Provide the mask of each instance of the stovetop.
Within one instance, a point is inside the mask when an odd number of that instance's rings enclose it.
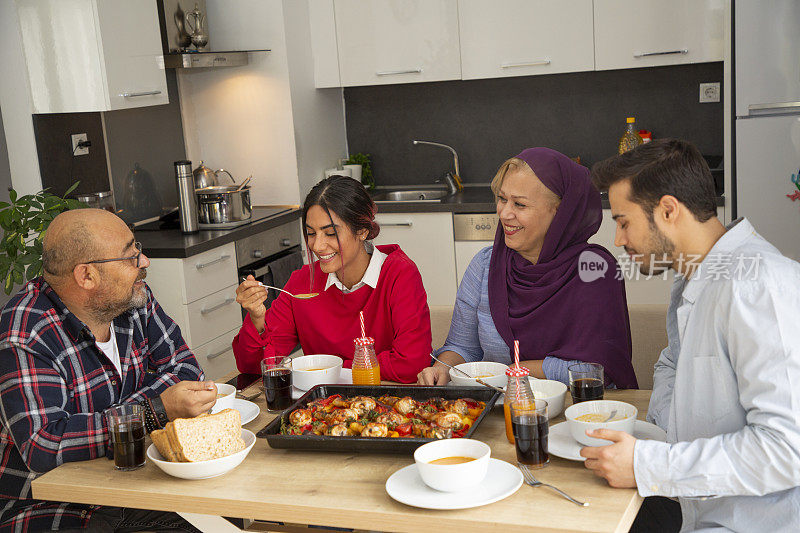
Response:
[[[205,230],[201,227],[199,231],[227,231],[235,229],[290,211],[292,208],[285,206],[256,206],[252,208],[251,218],[247,223],[229,228],[217,228]],[[177,210],[175,212],[165,216],[160,220],[153,221],[136,227],[136,231],[158,231],[180,229],[180,224]]]

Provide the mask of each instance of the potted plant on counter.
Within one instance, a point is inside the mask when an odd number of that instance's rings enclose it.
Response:
[[[358,180],[357,173],[360,174],[360,180],[366,189],[373,189],[375,185],[374,179],[371,167],[371,163],[370,154],[356,153],[351,155],[343,163],[344,168],[351,166],[360,168],[353,168],[353,178]]]
[[[9,190],[10,202],[0,202],[0,227],[3,231],[3,236],[0,240],[0,276],[5,294],[10,294],[15,286],[30,280],[42,273],[42,244],[45,232],[51,221],[59,214],[67,210],[86,207],[86,205],[78,200],[66,198],[79,185],[76,183],[66,191],[63,197],[56,196],[44,190],[32,195],[19,196],[14,189]]]

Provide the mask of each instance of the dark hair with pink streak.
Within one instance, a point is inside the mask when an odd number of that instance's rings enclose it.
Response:
[[[371,240],[378,236],[380,228],[375,219],[377,206],[361,183],[347,176],[334,175],[324,179],[315,185],[305,198],[302,214],[302,222],[309,263],[313,266],[313,255],[308,246],[308,239],[306,231],[307,213],[312,206],[320,206],[326,213],[333,224],[331,213],[335,213],[354,235],[363,230],[368,230],[366,240]],[[311,284],[313,289],[314,266],[311,267]],[[341,250],[338,233],[334,227],[338,245]]]

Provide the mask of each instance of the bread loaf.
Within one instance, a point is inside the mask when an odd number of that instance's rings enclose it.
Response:
[[[241,436],[241,423],[239,411],[232,409],[226,409],[214,414],[204,414],[194,418],[180,418],[168,423],[164,429],[153,431],[151,437],[158,450],[166,460],[177,462],[191,462],[202,461],[220,458],[240,451],[246,447],[245,443]]]

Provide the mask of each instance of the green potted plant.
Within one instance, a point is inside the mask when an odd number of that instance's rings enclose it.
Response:
[[[370,154],[358,153],[350,155],[343,163],[343,165],[355,165],[361,167],[361,173],[360,180],[366,189],[373,189],[375,185],[374,179],[371,167],[371,158]],[[355,175],[353,177],[357,179]]]
[[[32,195],[19,196],[12,188],[9,193],[10,202],[0,202],[0,227],[3,231],[3,236],[0,242],[0,280],[3,280],[3,289],[6,294],[11,294],[15,284],[21,284],[34,278],[42,273],[42,244],[46,229],[55,216],[67,210],[86,207],[84,203],[77,200],[65,198],[79,185],[75,183],[66,192],[63,197],[56,196],[44,190]]]

